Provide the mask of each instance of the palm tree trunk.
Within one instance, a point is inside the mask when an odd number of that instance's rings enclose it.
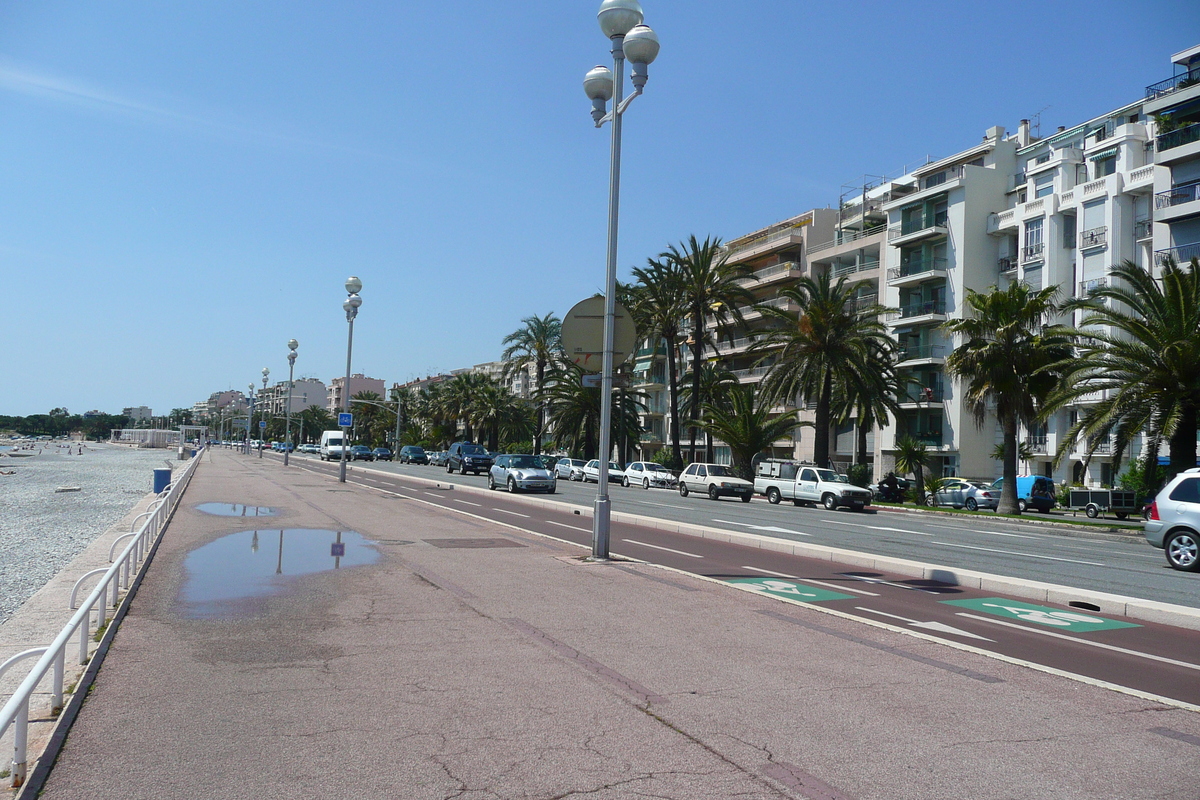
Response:
[[[831,420],[832,384],[832,374],[826,370],[815,413],[814,452],[814,462],[821,467],[829,467],[830,438],[829,433]]]
[[[856,450],[855,461],[859,464],[865,464],[867,461],[867,442],[868,426],[864,425],[861,416],[856,421]]]
[[[680,440],[681,439],[679,426],[680,422],[678,402],[678,383],[675,336],[673,334],[665,337],[667,341],[668,372],[669,384],[668,388],[672,454],[674,459],[674,467],[680,470],[683,466]]]
[[[545,426],[545,398],[539,400],[535,424],[533,451],[533,455],[540,455],[541,451],[541,441]],[[539,359],[536,363],[537,386],[536,390],[540,396],[542,388],[546,366],[546,361]]]
[[[701,376],[700,372],[703,343],[703,337],[701,333],[704,318],[702,312],[696,310],[693,314],[693,360],[692,364],[693,382],[689,413],[691,423],[690,432],[690,440],[691,460],[696,461],[696,437],[698,430],[697,426],[701,402]]]
[[[1002,470],[1003,482],[1001,496],[997,509],[997,514],[1020,514],[1019,510],[1016,483],[1017,475],[1017,421],[1015,415],[1010,413],[1003,415],[1002,419],[1004,454],[1002,462]]]
[[[1196,452],[1198,419],[1197,406],[1188,403],[1182,405],[1175,429],[1169,440],[1170,476],[1197,466]]]

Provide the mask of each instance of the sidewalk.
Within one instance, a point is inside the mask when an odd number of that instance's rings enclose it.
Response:
[[[201,464],[42,793],[43,798],[465,798],[808,798],[812,800],[1041,798],[1194,798],[1200,716],[646,565],[582,563],[581,549],[272,463],[219,452]],[[294,576],[299,555],[328,552],[332,534],[303,534],[296,528],[356,532],[376,543],[362,548],[344,532],[345,562],[378,554],[376,563]],[[262,519],[251,550],[247,519],[204,515],[193,507],[205,501],[278,507],[280,516]],[[231,590],[245,571],[263,558],[283,568],[271,594],[240,598]],[[239,547],[222,560],[199,562],[219,541]],[[207,577],[188,575],[184,559],[207,544],[189,563]]]

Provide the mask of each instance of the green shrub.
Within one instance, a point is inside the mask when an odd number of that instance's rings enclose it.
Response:
[[[668,469],[677,471],[682,470],[683,465],[675,460],[672,451],[670,447],[663,447],[656,452],[651,460],[655,463],[662,465]]]
[[[847,470],[847,474],[849,481],[852,485],[863,487],[869,486],[872,481],[872,470],[871,465],[864,463],[852,464]]]

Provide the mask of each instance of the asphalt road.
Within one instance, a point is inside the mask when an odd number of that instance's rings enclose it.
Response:
[[[973,589],[856,568],[841,564],[613,521],[611,552],[718,580],[736,583],[777,597],[811,603],[863,621],[889,624],[959,645],[975,647],[1026,664],[1200,707],[1200,631],[1109,617],[1063,606],[1040,605]],[[1148,545],[1064,538],[1047,533],[1032,534],[1019,523],[968,523],[976,528],[949,529],[951,519],[893,513],[857,514],[726,500],[718,501],[614,486],[614,510],[664,517],[667,511],[700,515],[687,520],[711,526],[790,538],[814,541],[876,553],[884,541],[900,548],[895,555],[923,559],[922,553],[942,554],[936,543],[984,542],[978,552],[1019,569],[1027,562],[1039,569],[1038,578],[1061,581],[1063,571],[1085,566],[1119,573],[1121,559],[1147,572],[1157,568],[1128,557],[1137,554],[1155,555]],[[386,463],[370,465],[395,477],[357,469],[349,472],[347,482],[584,545],[591,541],[590,521],[565,508],[569,504],[587,504],[596,487],[562,482],[553,498],[563,501],[563,509],[527,504],[501,491],[481,494],[451,491],[448,484],[486,486],[484,477],[447,476],[444,470]],[[336,475],[339,466],[305,458],[294,463],[324,475]],[[442,481],[441,490],[425,482],[432,478]],[[1056,566],[1042,568],[1039,557]],[[980,570],[980,563],[963,564]]]
[[[672,490],[629,488],[614,485],[610,487],[611,510],[734,531],[747,532],[954,567],[1200,608],[1200,574],[1184,573],[1169,568],[1161,551],[1147,544],[1137,528],[1129,534],[1096,534],[1079,527],[1057,528],[995,518],[991,511],[972,515],[920,514],[870,509],[864,512],[798,507],[786,502],[773,506],[758,496],[749,505],[728,497],[715,502],[694,494],[685,499]],[[355,466],[478,487],[486,487],[486,476],[448,474],[442,467],[359,461]],[[591,506],[596,498],[596,485],[559,481],[556,494],[546,497],[568,504]],[[321,463],[317,458],[294,453],[297,462]],[[1033,522],[1046,522],[1044,515],[1030,515]]]

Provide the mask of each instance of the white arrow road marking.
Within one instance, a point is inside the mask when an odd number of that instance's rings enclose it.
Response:
[[[775,526],[763,526],[740,522],[715,519],[712,522],[742,526],[756,530],[772,532],[786,533],[796,535],[810,536],[812,534],[792,530]]]
[[[914,627],[986,641],[993,642],[995,641],[936,621],[917,621],[874,609],[862,607],[855,607],[859,610],[902,621]]]
[[[757,568],[750,566],[743,566],[742,569],[769,575],[787,578],[806,583],[827,587],[831,589],[859,594],[867,596],[880,596],[876,593],[823,581],[801,578],[789,575],[776,571],[770,571]]]
[[[623,542],[629,543],[658,550],[669,552],[694,558],[703,558],[703,556],[673,549],[654,545],[628,539],[622,539]]]
[[[957,612],[957,615],[980,621],[1017,629],[1025,632],[1038,634],[1126,654],[1190,669],[1200,671],[1200,665],[1102,643],[1063,634],[1048,630],[1038,629],[1005,621],[979,616],[965,612]]]

